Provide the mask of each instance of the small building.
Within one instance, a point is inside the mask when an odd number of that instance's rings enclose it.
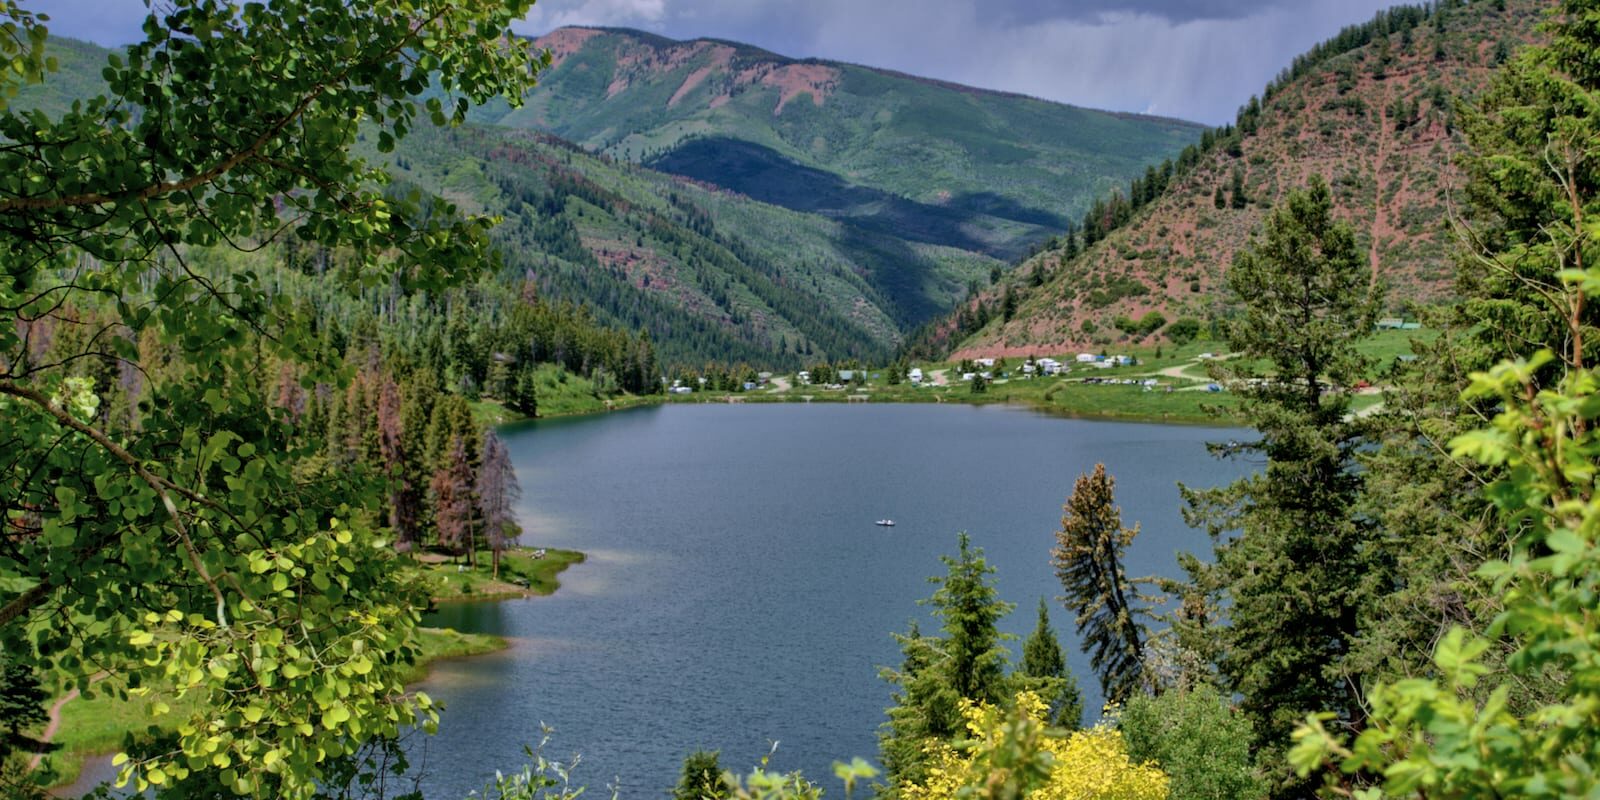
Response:
[[[750,381],[745,381],[742,385],[744,391],[750,391],[754,390],[758,388],[758,384]]]
[[[1100,357],[1092,353],[1079,353],[1076,357],[1076,361],[1079,363],[1093,363],[1100,359]]]
[[[1036,371],[1036,366],[1032,363],[1024,363],[1021,370],[1024,375],[1033,375]]]
[[[857,373],[862,371],[845,369],[837,371],[837,378],[840,383],[847,383],[853,381],[855,378]]]
[[[979,366],[987,368],[992,368],[995,364],[995,358],[979,358],[974,360],[974,363]]]
[[[1049,358],[1042,358],[1037,361],[1036,365],[1040,373],[1047,376],[1059,374],[1062,369],[1062,365],[1059,361]]]
[[[808,371],[801,371],[796,374],[798,382],[804,385],[809,385],[811,382],[811,373]]]
[[[924,378],[922,370],[914,367],[909,370],[907,377],[910,382],[916,384],[920,384]]]

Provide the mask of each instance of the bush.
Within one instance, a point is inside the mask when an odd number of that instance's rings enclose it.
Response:
[[[1081,798],[1114,798],[1118,800],[1162,800],[1168,797],[1168,777],[1157,768],[1132,758],[1118,730],[1101,725],[1061,737],[1045,736],[1045,704],[1036,696],[1024,691],[1009,708],[966,705],[963,712],[969,737],[957,746],[938,742],[927,745],[933,765],[926,782],[899,787],[902,800],[947,800],[954,797],[1028,797],[1034,800],[1077,800]]]
[[[1194,318],[1184,317],[1172,323],[1167,329],[1167,337],[1176,344],[1183,345],[1197,338],[1201,330],[1201,323]]]
[[[1254,735],[1247,719],[1231,710],[1215,689],[1204,685],[1184,691],[1171,690],[1155,697],[1140,695],[1131,700],[1121,714],[1119,729],[1127,743],[1129,759],[1134,763],[1155,762],[1170,778],[1170,800],[1210,800],[1214,798],[1249,800],[1265,796],[1265,783],[1253,772],[1250,745]]]

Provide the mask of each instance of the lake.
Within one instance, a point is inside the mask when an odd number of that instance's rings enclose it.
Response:
[[[521,514],[527,544],[583,550],[590,559],[562,574],[562,588],[550,598],[444,606],[429,622],[507,636],[514,646],[498,654],[439,664],[422,688],[447,705],[440,732],[418,750],[428,798],[457,798],[525,762],[522,747],[538,742],[540,722],[555,728],[547,757],[583,756],[574,778],[596,792],[615,784],[625,797],[662,797],[674,783],[684,755],[696,748],[721,750],[723,767],[745,772],[777,743],[772,768],[802,771],[836,794],[831,761],[872,756],[891,688],[876,676],[879,667],[900,661],[891,635],[918,617],[925,633],[937,630],[921,601],[964,530],[984,549],[1003,598],[1018,605],[1003,629],[1024,637],[1034,626],[1036,602],[1060,593],[1049,557],[1064,500],[1077,476],[1103,461],[1115,478],[1125,524],[1143,526],[1126,557],[1129,576],[1178,573],[1177,552],[1209,553],[1208,537],[1183,525],[1177,482],[1211,486],[1234,479],[1247,467],[1208,456],[1204,443],[1241,437],[1237,429],[1066,420],[1009,408],[926,405],[777,405],[672,405],[584,419],[534,422],[502,430],[523,487]],[[1101,696],[1064,610],[1052,604],[1052,619],[1093,715]]]

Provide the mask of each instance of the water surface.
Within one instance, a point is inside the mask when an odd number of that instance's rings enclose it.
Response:
[[[856,755],[872,757],[890,690],[876,671],[900,659],[889,633],[920,617],[926,633],[937,627],[917,601],[932,593],[927,577],[944,571],[938,557],[956,550],[956,531],[967,531],[996,569],[1000,595],[1019,606],[1002,627],[1021,636],[1032,630],[1036,600],[1060,593],[1049,557],[1064,500],[1077,476],[1103,461],[1114,476],[1125,523],[1143,525],[1126,559],[1129,575],[1177,574],[1177,551],[1208,551],[1207,537],[1182,525],[1177,482],[1209,486],[1233,479],[1244,467],[1211,459],[1203,443],[1241,436],[1233,429],[1061,420],[1009,408],[924,405],[821,405],[667,406],[586,419],[531,423],[503,430],[523,487],[522,518],[528,544],[584,550],[590,561],[567,570],[554,597],[445,606],[430,622],[510,637],[513,648],[490,656],[440,664],[421,688],[447,704],[440,733],[426,743],[424,787],[429,798],[460,798],[502,770],[518,768],[542,721],[557,730],[546,756],[583,755],[576,777],[596,790],[614,782],[626,797],[661,797],[673,783],[684,755],[694,748],[719,749],[724,766],[746,771],[778,741],[773,768],[802,770],[837,793],[829,764]],[[1051,612],[1091,710],[1099,708],[1100,696],[1064,610]],[[892,529],[872,524],[885,516],[897,521]]]

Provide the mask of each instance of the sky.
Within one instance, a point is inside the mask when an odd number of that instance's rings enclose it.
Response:
[[[639,28],[679,39],[714,37],[753,44],[787,56],[840,60],[1095,108],[1170,116],[1211,124],[1231,121],[1238,107],[1300,53],[1349,24],[1364,21],[1397,0],[541,0],[515,30],[534,36],[564,25],[601,25]],[[22,0],[25,8],[50,13],[52,32],[111,46],[136,40],[145,11],[144,0]]]

